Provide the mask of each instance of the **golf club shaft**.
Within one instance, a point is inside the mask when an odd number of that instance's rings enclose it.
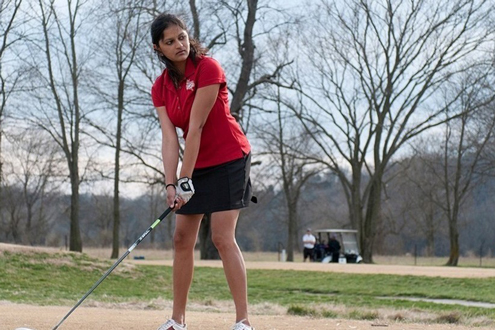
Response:
[[[173,209],[169,207],[166,211],[162,213],[158,219],[141,235],[134,243],[113,265],[91,288],[77,303],[58,323],[52,330],[56,330],[86,298],[90,295],[109,274],[120,264],[145,237],[172,211]]]

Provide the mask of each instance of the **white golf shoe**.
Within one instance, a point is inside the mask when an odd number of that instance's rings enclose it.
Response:
[[[185,324],[180,324],[173,320],[174,319],[169,319],[166,323],[162,324],[157,330],[187,330],[187,325]]]
[[[254,328],[243,323],[246,320],[241,320],[233,326],[231,330],[255,330]]]

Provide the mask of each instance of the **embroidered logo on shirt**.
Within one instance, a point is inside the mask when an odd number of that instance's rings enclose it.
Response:
[[[193,90],[195,85],[194,81],[188,79],[187,81],[186,79],[186,90]]]

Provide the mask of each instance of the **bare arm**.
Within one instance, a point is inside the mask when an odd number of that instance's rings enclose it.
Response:
[[[177,172],[179,156],[179,144],[176,130],[167,114],[165,106],[156,108],[160,122],[162,135],[162,157],[164,168],[166,184],[175,184],[177,180]],[[173,187],[167,187],[167,203],[171,206],[173,206],[175,197],[175,191]]]
[[[216,84],[210,85],[198,89],[192,106],[187,138],[186,137],[184,157],[180,173],[180,177],[187,177],[191,178],[194,167],[198,156],[201,138],[202,130],[204,126],[218,95],[220,84]]]

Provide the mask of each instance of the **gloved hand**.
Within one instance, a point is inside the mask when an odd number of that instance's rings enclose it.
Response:
[[[183,177],[178,180],[177,185],[177,196],[180,197],[186,204],[191,198],[195,192],[194,186],[191,179],[187,177]]]

